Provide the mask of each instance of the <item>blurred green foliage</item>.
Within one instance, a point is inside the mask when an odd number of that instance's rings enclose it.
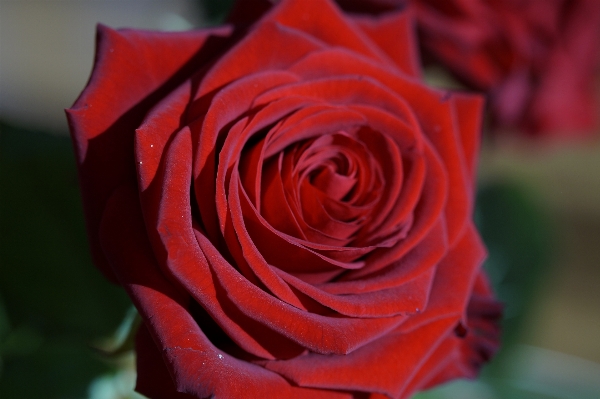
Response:
[[[0,122],[0,399],[85,398],[90,380],[111,367],[95,355],[89,345],[96,339],[108,335],[118,326],[130,302],[121,288],[109,284],[91,264],[77,181],[76,167],[70,140],[67,136],[56,136],[15,128]]]
[[[478,191],[475,215],[476,223],[488,250],[489,254],[484,266],[499,298],[504,304],[504,313],[502,343],[502,350],[493,365],[494,368],[504,367],[502,359],[519,340],[530,315],[531,308],[541,283],[552,267],[553,247],[552,226],[547,214],[540,206],[541,202],[530,189],[511,181],[496,181],[483,184]]]
[[[204,10],[204,14],[207,21],[211,24],[217,25],[223,22],[232,7],[234,3],[234,0],[221,0],[217,1],[213,0],[196,0],[200,3],[200,7]]]

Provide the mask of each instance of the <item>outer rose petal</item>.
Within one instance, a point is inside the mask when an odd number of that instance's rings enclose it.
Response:
[[[396,12],[382,15],[380,18],[364,17],[366,16],[355,17],[355,21],[360,27],[383,51],[387,53],[403,72],[414,77],[420,77],[420,64],[418,50],[416,47],[415,31],[412,23],[413,20],[407,12]]]
[[[466,336],[473,341],[464,344],[453,332],[454,328],[461,319],[463,309],[471,294],[484,296],[485,300],[491,301],[489,288],[479,270],[484,254],[483,248],[472,226],[463,236],[453,251],[438,267],[428,306],[422,313],[413,316],[394,331],[366,346],[357,350],[346,356],[328,357],[316,354],[283,361],[268,361],[266,367],[286,376],[302,386],[325,387],[331,388],[350,387],[354,390],[383,393],[393,398],[404,397],[414,391],[409,388],[415,378],[422,379],[416,374],[422,367],[426,370],[454,367],[455,372],[452,378],[473,377],[480,365],[481,359],[472,360],[473,354],[481,350],[482,339],[476,336],[481,328],[477,323],[489,316],[492,324],[496,322],[499,314],[497,304],[487,304],[473,309],[467,316],[467,326],[474,329]],[[463,349],[468,360],[461,359],[457,364],[448,366],[445,357],[439,355],[438,350],[445,352],[449,350],[440,347],[445,340],[457,340],[459,344],[452,342],[459,354]],[[489,334],[490,343],[497,342],[497,325]],[[447,284],[456,288],[456,292],[440,289]],[[484,358],[489,358],[496,348],[485,351]],[[334,381],[327,377],[332,374],[338,376]],[[464,253],[467,249],[472,249],[467,258]],[[363,368],[370,370],[367,374]],[[429,362],[426,369],[424,363]],[[316,369],[315,364],[321,365]]]
[[[450,97],[455,113],[455,121],[462,145],[462,149],[466,160],[465,164],[467,168],[471,183],[471,187],[475,187],[478,158],[478,150],[480,145],[483,109],[483,99],[477,96],[462,94],[454,94]]]
[[[407,388],[405,392],[410,393],[430,388],[456,378],[473,378],[478,374],[481,364],[495,354],[498,349],[500,329],[499,325],[502,314],[502,306],[494,299],[484,274],[480,271],[476,279],[469,303],[466,321],[458,325],[453,333],[448,334],[443,341],[435,350],[426,362],[421,367]]]
[[[137,377],[135,390],[153,399],[190,399],[195,397],[184,393],[177,392],[171,376],[164,362],[160,351],[154,342],[146,326],[142,324],[137,331],[135,344]]]
[[[266,397],[298,399],[309,397],[328,399],[352,399],[350,394],[297,388],[292,386],[280,376],[261,367],[234,358],[215,347],[206,337],[187,309],[188,298],[184,297],[176,288],[164,280],[157,267],[146,234],[135,191],[124,187],[119,187],[108,201],[100,230],[102,246],[119,280],[133,300],[151,334],[153,340],[162,350],[162,356],[171,375],[176,390],[199,398],[210,397],[262,399]],[[140,345],[147,346],[143,332]],[[157,378],[165,378],[158,371]]]
[[[357,350],[345,356],[327,357],[320,355],[312,354],[299,358],[286,361],[276,361],[267,363],[266,367],[285,376],[301,386],[335,389],[350,389],[356,391],[380,393],[392,398],[404,397],[403,392],[421,366],[435,349],[446,334],[453,329],[457,317],[440,318],[412,332],[399,334],[391,333],[367,346]],[[329,377],[336,375],[335,380]]]
[[[139,126],[148,110],[156,103],[197,69],[199,64],[205,64],[226,45],[225,39],[231,34],[231,29],[226,27],[215,29],[168,34],[152,32],[128,30],[117,31],[99,24],[97,34],[97,50],[94,68],[87,87],[67,113],[79,167],[79,176],[88,231],[93,257],[96,264],[111,281],[116,281],[98,244],[98,228],[106,202],[115,188],[122,184],[135,184],[136,179],[133,164],[133,131]],[[167,51],[170,57],[163,57]]]
[[[378,15],[383,14],[380,18],[369,18],[359,17],[354,20],[364,32],[386,53],[393,59],[404,72],[419,77],[420,69],[412,25],[408,20],[406,13],[391,13],[385,16],[384,12],[397,10],[404,7],[405,0],[374,0],[370,1],[360,0],[339,0],[335,2],[344,10],[357,13]],[[268,11],[277,0],[238,0],[228,18],[228,23],[247,25],[253,23]]]
[[[478,373],[482,364],[490,359],[499,350],[500,334],[500,321],[502,317],[502,305],[494,299],[486,277],[481,271],[477,277],[473,289],[472,296],[469,302],[465,324],[457,326],[458,332],[447,337],[446,342],[440,348],[440,352],[437,356],[443,359],[439,367],[431,369],[424,368],[421,373],[423,377],[420,383],[423,388],[432,387],[456,378],[465,377],[474,378]]]

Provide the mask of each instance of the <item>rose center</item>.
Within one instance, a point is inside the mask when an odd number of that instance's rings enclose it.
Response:
[[[331,159],[326,161],[320,166],[314,170],[309,175],[309,180],[312,185],[329,197],[339,201],[347,201],[349,194],[356,184],[358,180],[352,175],[348,175],[341,171],[335,159]]]

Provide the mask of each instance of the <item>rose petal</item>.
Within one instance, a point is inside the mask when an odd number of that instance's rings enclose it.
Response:
[[[437,265],[447,253],[448,249],[447,237],[444,224],[439,219],[425,235],[422,241],[401,258],[391,263],[381,270],[361,279],[332,281],[317,285],[319,288],[329,293],[343,295],[371,292],[400,286],[428,273],[431,269],[435,269]]]
[[[450,100],[455,111],[454,113],[455,117],[464,155],[466,160],[465,164],[468,169],[472,188],[475,185],[478,160],[478,150],[480,146],[482,121],[483,99],[478,96],[469,95],[461,93],[453,93]]]
[[[195,136],[194,141],[197,143],[193,160],[194,192],[202,220],[208,235],[218,242],[222,228],[219,223],[215,207],[216,189],[215,179],[217,154],[219,149],[217,143],[223,139],[227,132],[226,126],[234,122],[243,115],[252,103],[256,95],[269,88],[295,81],[297,77],[291,74],[283,72],[267,72],[251,75],[241,79],[221,90],[214,96],[209,111],[205,110],[204,118],[189,125]],[[190,114],[194,114],[195,110],[190,110]],[[196,106],[203,106],[196,101]]]
[[[426,312],[413,316],[399,328],[404,331],[416,329],[433,318],[442,317],[446,315],[457,314],[462,315],[468,303],[472,289],[478,275],[481,265],[487,254],[479,236],[472,222],[471,222],[457,243],[439,264],[431,291],[430,299]],[[453,287],[452,291],[441,287]]]
[[[340,62],[341,53],[336,63],[326,64],[326,68],[322,67],[315,68],[316,58],[303,64],[297,64],[292,70],[302,76],[306,71],[316,83],[317,76],[321,78],[328,75],[327,82],[340,80],[339,74],[359,73],[369,76],[376,76],[379,83],[391,88],[396,94],[401,96],[409,103],[416,114],[424,132],[430,138],[446,165],[450,181],[450,188],[446,215],[451,243],[455,241],[460,235],[471,212],[472,204],[468,194],[468,171],[464,161],[465,157],[462,153],[462,148],[458,146],[459,139],[452,107],[448,102],[448,98],[441,94],[425,87],[416,81],[405,79],[386,70],[379,66],[349,55],[348,62]],[[392,109],[389,104],[386,109],[398,115],[405,115],[410,118],[412,113],[408,113],[397,108]],[[287,87],[282,89],[275,89],[262,95],[268,98],[281,91],[288,90]],[[332,89],[327,93],[319,93],[317,88],[313,88],[322,96],[331,96]],[[370,100],[370,105],[377,104],[382,107],[381,101]],[[367,94],[360,94],[366,98],[370,98]]]
[[[323,47],[322,43],[310,35],[300,30],[292,29],[274,22],[263,21],[260,25],[253,30],[234,47],[221,57],[200,83],[195,98],[199,99],[222,88],[227,84],[244,77],[257,73],[268,71],[283,70],[309,53]]]
[[[427,174],[425,178],[421,196],[414,210],[414,221],[406,237],[390,248],[380,248],[365,260],[366,265],[360,269],[347,272],[344,276],[345,281],[357,279],[378,271],[392,264],[403,257],[409,251],[422,241],[429,231],[434,227],[442,215],[446,201],[448,186],[446,171],[438,155],[425,140],[424,152],[427,168]]]
[[[153,339],[162,349],[162,355],[176,390],[197,397],[268,397],[271,392],[278,392],[286,397],[299,399],[308,397],[323,398],[352,398],[344,393],[312,391],[292,386],[282,377],[259,366],[233,358],[212,345],[184,305],[187,301],[176,288],[168,283],[159,272],[147,240],[143,221],[137,203],[135,191],[124,187],[118,189],[108,202],[101,226],[102,246],[120,282],[128,292],[141,315]]]
[[[232,301],[243,314],[274,330],[305,348],[317,353],[328,354],[347,354],[379,337],[384,335],[394,328],[403,320],[403,316],[399,316],[371,319],[329,317],[306,312],[290,306],[266,293],[243,278],[216,250],[201,233],[197,232],[196,237],[209,262],[216,277]]]
[[[264,364],[266,368],[284,376],[300,386],[330,389],[348,389],[358,391],[383,393],[391,398],[398,398],[428,357],[442,341],[447,332],[453,328],[456,322],[456,317],[448,317],[439,319],[415,331],[406,334],[398,333],[389,334],[372,343],[367,347],[360,348],[344,356],[327,356],[316,354],[311,354],[284,361],[269,361]],[[335,374],[335,380],[329,377]]]
[[[177,392],[171,376],[165,364],[160,351],[154,342],[146,326],[142,323],[139,327],[135,337],[136,367],[137,374],[135,390],[140,393],[155,399],[193,399],[193,396],[183,393]]]
[[[129,30],[116,31],[98,24],[96,61],[87,87],[70,109],[66,110],[79,168],[79,177],[88,232],[94,262],[111,281],[117,282],[101,251],[98,242],[98,227],[106,202],[117,186],[127,183],[135,185],[135,170],[133,166],[133,131],[139,126],[148,110],[182,82],[210,57],[226,49],[229,45],[227,39],[232,31],[228,27],[177,33],[165,33]],[[165,59],[165,50],[171,55]]]
[[[464,229],[472,213],[472,198],[470,194],[470,178],[462,148],[459,144],[461,140],[457,127],[457,119],[453,111],[452,102],[427,96],[415,95],[411,102],[414,106],[422,125],[424,132],[431,140],[443,161],[448,174],[449,184],[448,198],[446,204],[445,215],[448,226],[450,245],[454,244]]]
[[[427,271],[413,279],[391,287],[374,290],[364,291],[359,294],[350,294],[334,295],[327,292],[287,273],[278,270],[280,276],[293,287],[319,303],[343,315],[351,317],[388,317],[401,314],[405,315],[415,313],[426,307],[430,287],[435,270],[433,266]]]
[[[354,22],[394,61],[401,71],[413,77],[420,78],[421,72],[415,31],[412,15],[405,11],[400,12],[392,12],[384,14],[378,17],[370,17],[362,16],[354,17]]]
[[[219,284],[213,281],[208,262],[196,241],[190,209],[190,192],[192,143],[189,129],[185,128],[175,136],[169,144],[157,174],[156,181],[140,195],[146,226],[153,226],[147,233],[152,245],[155,256],[165,276],[174,284],[183,288],[198,301],[229,337],[247,352],[263,358],[286,357],[299,353],[302,349],[269,329],[254,322],[241,312],[223,294]]]
[[[321,0],[313,0],[309,2],[302,0],[281,1],[266,18],[296,29],[306,33],[323,42],[328,47],[342,47],[378,60],[384,64],[391,65],[391,61],[386,54],[371,42],[370,38],[348,20],[333,2]]]

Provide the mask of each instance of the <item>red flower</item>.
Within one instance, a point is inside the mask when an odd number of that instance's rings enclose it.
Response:
[[[489,93],[494,122],[503,127],[520,127],[533,134],[571,137],[577,134],[589,133],[597,123],[598,103],[595,79],[600,53],[600,2],[596,0],[508,0],[498,1],[476,0],[469,1],[449,0],[409,0],[416,8],[424,47],[428,53],[441,62],[467,85]]]
[[[137,335],[138,390],[151,397],[296,398],[408,397],[414,392],[454,377],[472,377],[495,350],[498,335],[478,333],[497,331],[498,310],[479,267],[486,253],[471,220],[481,104],[481,98],[435,91],[420,83],[410,19],[400,13],[364,18],[348,17],[327,0],[291,0],[281,2],[253,25],[176,33],[165,33],[99,28],[96,61],[89,85],[67,114],[76,150],[89,235],[96,264],[109,278],[125,287],[145,322]]]

